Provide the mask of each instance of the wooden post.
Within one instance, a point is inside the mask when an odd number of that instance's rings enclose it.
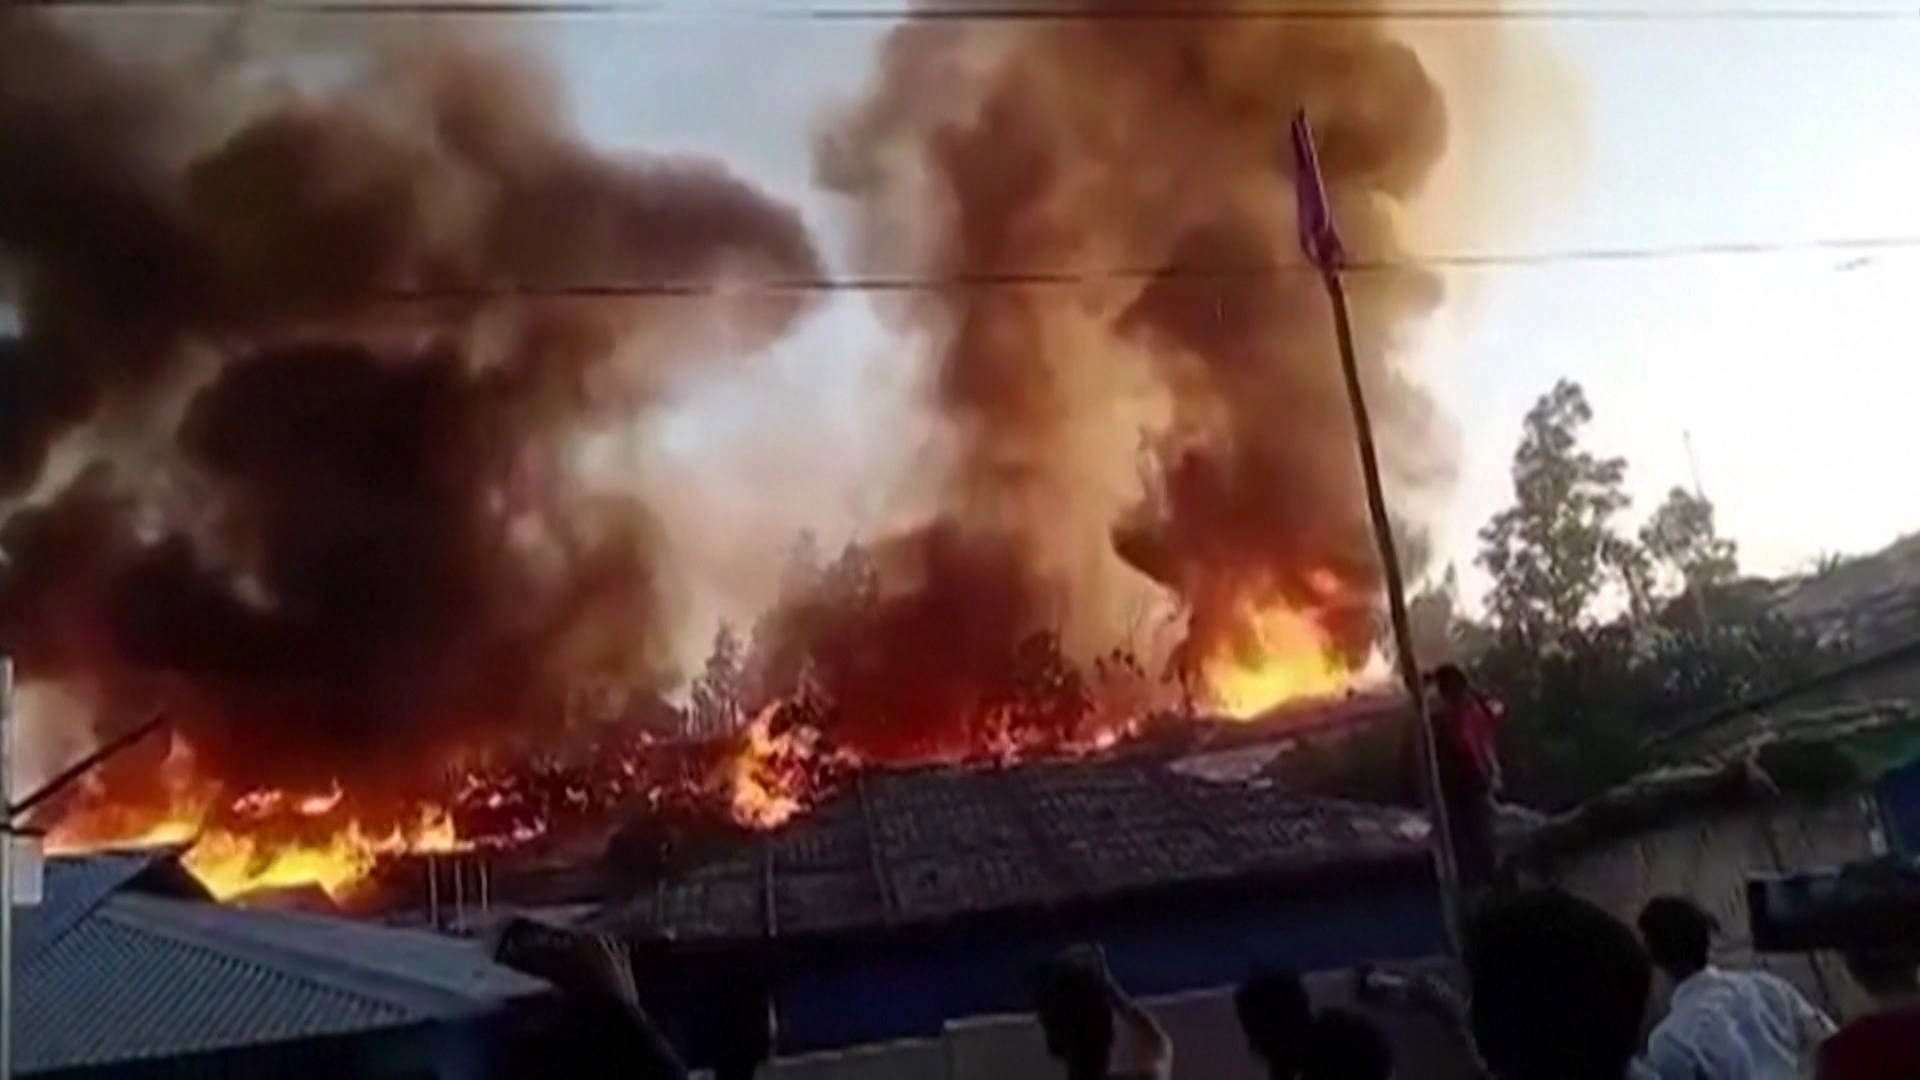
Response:
[[[1348,305],[1339,269],[1343,257],[1326,198],[1309,125],[1304,110],[1295,114],[1293,131],[1302,249],[1319,270],[1331,305],[1344,380],[1352,414],[1370,517],[1382,565],[1399,673],[1407,693],[1421,741],[1425,795],[1434,836],[1433,851],[1446,919],[1458,950],[1462,928],[1457,866],[1438,767],[1436,735],[1428,710],[1418,658],[1414,651],[1403,582],[1379,473],[1378,456],[1359,372]]]

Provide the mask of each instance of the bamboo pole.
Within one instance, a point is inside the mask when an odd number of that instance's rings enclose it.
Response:
[[[1432,851],[1447,922],[1457,951],[1462,927],[1457,863],[1438,768],[1436,734],[1428,711],[1419,661],[1414,651],[1403,580],[1379,472],[1378,455],[1359,371],[1348,302],[1339,270],[1342,258],[1307,118],[1303,110],[1295,115],[1293,131],[1302,249],[1319,270],[1331,306],[1343,376],[1352,415],[1371,522],[1383,571],[1398,668],[1421,739],[1425,793],[1434,840]]]

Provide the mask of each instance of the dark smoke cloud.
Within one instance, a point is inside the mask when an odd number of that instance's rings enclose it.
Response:
[[[872,94],[819,138],[819,180],[852,201],[862,268],[954,283],[889,310],[900,324],[935,344],[933,399],[956,446],[933,533],[943,541],[901,584],[895,607],[934,621],[920,633],[889,623],[880,650],[924,650],[918,665],[962,682],[972,661],[940,637],[944,594],[987,595],[1014,621],[996,628],[998,650],[1050,623],[1082,642],[1113,639],[1114,557],[1176,594],[1188,615],[1177,663],[1249,646],[1252,611],[1279,603],[1314,614],[1343,658],[1357,662],[1372,644],[1379,581],[1324,296],[1297,253],[1285,129],[1296,107],[1312,115],[1334,204],[1349,250],[1377,259],[1397,251],[1392,215],[1441,154],[1446,129],[1444,104],[1416,55],[1375,20],[1233,20],[1228,0],[1194,0],[1187,18],[1153,17],[1120,0],[1035,4],[1063,18],[908,23],[886,41]],[[1437,283],[1423,274],[1364,272],[1351,281],[1366,375],[1392,480],[1429,484],[1448,472],[1430,401],[1388,359],[1400,329],[1437,299]],[[980,287],[980,276],[1120,268],[1161,272],[1029,290]],[[972,544],[991,559],[954,554]]]
[[[81,40],[32,15],[0,12],[0,257],[21,284],[22,339],[0,347],[0,492],[34,495],[0,525],[0,642],[34,678],[84,689],[87,700],[164,701],[209,773],[235,788],[339,778],[360,792],[429,795],[449,755],[508,738],[535,739],[558,724],[570,680],[597,674],[662,686],[672,599],[655,571],[656,521],[631,498],[582,488],[568,464],[581,433],[642,419],[678,366],[763,345],[790,325],[803,301],[753,292],[694,300],[560,296],[571,288],[819,275],[818,259],[796,215],[709,163],[610,160],[574,141],[552,91],[528,65],[451,46],[376,65],[347,88],[254,102],[204,101],[193,86],[104,61]],[[241,122],[220,127],[209,118],[239,105]]]

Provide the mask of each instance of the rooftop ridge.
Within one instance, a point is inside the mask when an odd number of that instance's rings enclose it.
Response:
[[[99,915],[126,927],[218,955],[241,960],[299,982],[340,993],[397,1013],[397,1018],[412,1021],[455,1018],[491,1008],[498,999],[459,990],[428,978],[406,976],[368,964],[358,956],[294,946],[285,938],[247,932],[246,927],[276,926],[306,930],[303,917],[281,913],[238,910],[188,901],[132,895],[113,896]],[[354,933],[408,936],[423,932],[379,926],[328,927]],[[447,948],[460,948],[459,942],[448,941]]]

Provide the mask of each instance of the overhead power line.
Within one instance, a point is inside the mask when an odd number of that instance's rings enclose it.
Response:
[[[156,10],[384,16],[547,16],[607,14],[712,20],[790,20],[832,22],[957,21],[1372,21],[1386,18],[1406,22],[1465,22],[1693,23],[1718,22],[1825,23],[1920,21],[1920,7],[1845,7],[1821,5],[1794,7],[1740,6],[1676,8],[1670,6],[1540,5],[1519,7],[1416,4],[1370,9],[1335,3],[1251,5],[1243,8],[1206,8],[1176,1],[1131,4],[1097,11],[1075,10],[1059,4],[985,3],[926,6],[793,3],[693,3],[656,0],[12,0],[15,6],[46,8]]]
[[[535,298],[663,298],[758,294],[861,293],[873,294],[1048,288],[1123,282],[1175,281],[1225,284],[1297,274],[1318,276],[1320,270],[1305,261],[1231,267],[1109,267],[965,272],[945,275],[872,275],[771,278],[711,281],[698,279],[502,285],[497,287],[394,289],[379,292],[380,299],[423,302],[471,300],[520,296]],[[1343,268],[1349,274],[1444,271],[1472,272],[1568,265],[1639,264],[1680,260],[1823,254],[1850,255],[1849,267],[1876,254],[1920,251],[1920,235],[1763,242],[1714,242],[1666,247],[1594,248],[1536,252],[1439,254],[1349,261]]]

